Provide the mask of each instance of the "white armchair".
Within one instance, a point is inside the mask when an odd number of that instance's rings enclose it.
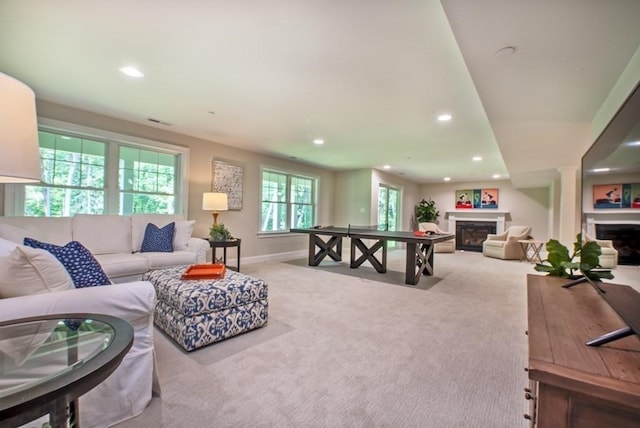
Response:
[[[144,281],[123,284],[76,289],[0,299],[0,322],[45,314],[81,313],[98,313],[111,315],[122,319],[130,323],[134,330],[134,343],[118,368],[103,382],[87,393],[79,398],[80,427],[107,427],[140,414],[149,403],[152,397],[152,389],[159,393],[158,381],[154,360],[153,333],[153,312],[155,305],[155,291],[151,283]]]
[[[522,248],[518,242],[518,240],[523,240],[529,238],[532,228],[527,226],[510,226],[505,232],[498,234],[488,234],[487,238],[483,243],[483,256],[498,258],[507,260],[520,259],[523,257]]]
[[[455,242],[455,234],[452,238],[443,242],[437,243],[434,246],[434,252],[439,253],[454,253],[456,245]],[[418,225],[420,231],[431,232],[440,234],[444,234],[448,233],[439,228],[435,223],[427,222],[422,222]]]
[[[618,251],[613,245],[613,240],[606,240],[596,239],[590,236],[583,232],[583,241],[586,242],[595,241],[600,246],[601,250],[601,254],[599,258],[599,263],[602,268],[611,269],[616,269],[618,262]]]

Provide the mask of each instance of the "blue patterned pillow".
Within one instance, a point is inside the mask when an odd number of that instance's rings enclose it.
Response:
[[[173,238],[175,226],[175,222],[171,222],[162,228],[158,228],[155,224],[149,223],[147,224],[140,252],[173,252]]]
[[[64,246],[59,246],[41,242],[31,238],[24,238],[24,245],[34,248],[44,249],[54,255],[62,264],[69,274],[76,288],[106,285],[112,284],[93,255],[79,241],[72,241]]]

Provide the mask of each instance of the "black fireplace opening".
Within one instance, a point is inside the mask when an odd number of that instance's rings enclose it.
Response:
[[[459,250],[482,252],[483,243],[486,239],[488,234],[496,234],[496,222],[490,221],[456,221],[456,249]]]
[[[640,225],[634,224],[596,224],[596,239],[611,240],[614,246],[618,251],[618,264],[625,265],[640,265]]]

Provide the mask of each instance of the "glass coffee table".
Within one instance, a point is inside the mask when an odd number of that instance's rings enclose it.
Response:
[[[107,378],[118,366],[133,343],[133,329],[127,322],[112,316],[93,314],[60,314],[0,322],[0,426],[19,426],[49,413],[51,427],[79,426],[76,416],[78,412],[77,399]]]

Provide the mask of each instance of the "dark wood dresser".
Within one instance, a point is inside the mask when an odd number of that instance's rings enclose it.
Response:
[[[586,341],[625,326],[618,315],[590,284],[584,283],[568,289],[560,287],[568,280],[548,276],[528,275],[528,333],[529,351],[528,372],[530,384],[525,390],[525,397],[530,400],[530,413],[524,416],[531,420],[531,426],[539,428],[603,428],[640,427],[640,339],[634,335],[597,347],[585,346]]]

